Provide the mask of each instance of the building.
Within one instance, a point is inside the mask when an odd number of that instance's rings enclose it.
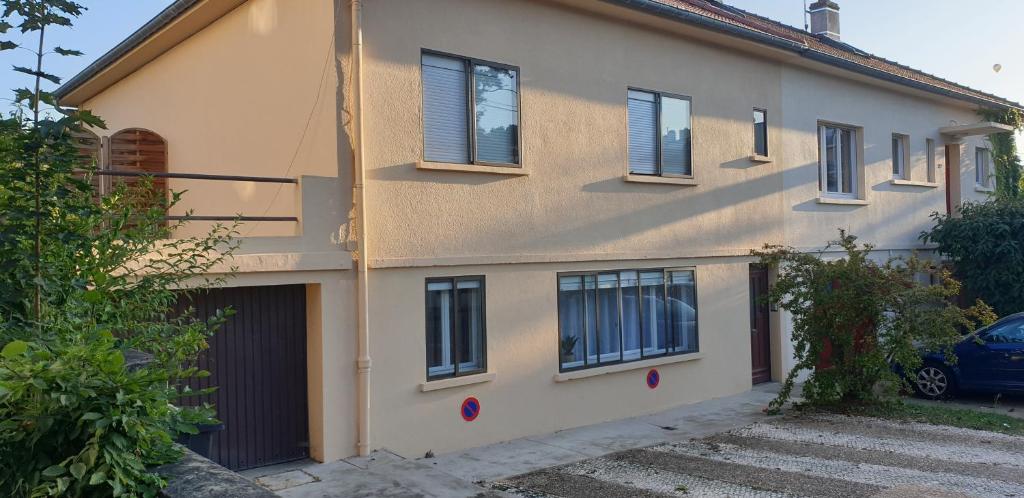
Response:
[[[106,168],[166,172],[168,188],[189,191],[174,215],[247,216],[233,287],[212,293],[199,309],[233,304],[240,313],[212,342],[219,407],[228,428],[217,439],[216,459],[234,469],[305,457],[330,460],[383,448],[415,457],[636,415],[749,390],[754,382],[782,379],[791,363],[787,317],[753,302],[770,275],[752,265],[751,250],[769,242],[816,250],[845,227],[889,255],[922,248],[918,236],[932,212],[953,209],[961,200],[982,199],[994,187],[984,136],[1006,128],[979,120],[978,108],[1021,108],[1016,104],[859,51],[839,40],[839,6],[824,0],[811,5],[814,35],[710,0],[432,0],[176,0],[168,9],[63,86],[58,93],[65,104],[90,108],[109,123],[90,140]]]

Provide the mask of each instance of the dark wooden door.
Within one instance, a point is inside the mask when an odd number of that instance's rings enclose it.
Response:
[[[229,469],[240,470],[306,458],[309,451],[306,362],[306,311],[304,285],[287,285],[212,289],[194,294],[191,299],[183,297],[178,304],[181,311],[193,305],[199,318],[212,317],[218,310],[230,307],[236,312],[209,340],[210,347],[200,358],[199,367],[212,373],[209,377],[191,381],[193,388],[217,387],[212,394],[188,401],[189,404],[207,402],[216,406],[218,418],[226,427],[215,434],[210,458]]]
[[[771,381],[771,353],[769,304],[761,298],[768,293],[768,272],[766,268],[753,265],[750,268],[750,337],[752,365],[752,382],[756,384]]]

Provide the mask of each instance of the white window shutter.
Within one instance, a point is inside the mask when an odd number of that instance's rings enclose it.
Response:
[[[628,125],[629,168],[631,173],[642,174],[657,174],[658,135],[657,111],[655,97],[652,93],[629,90],[627,99]]]
[[[469,149],[469,126],[466,67],[463,60],[427,54],[422,54],[424,159],[428,161],[466,164],[470,162]]]

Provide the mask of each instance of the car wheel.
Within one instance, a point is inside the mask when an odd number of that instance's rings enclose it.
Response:
[[[951,374],[947,368],[935,365],[925,365],[918,370],[916,375],[912,380],[916,392],[922,397],[930,399],[939,399],[947,397],[953,393],[954,388]]]

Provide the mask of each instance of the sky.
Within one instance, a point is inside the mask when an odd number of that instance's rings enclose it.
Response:
[[[1024,29],[1024,0],[837,0],[840,6],[842,40],[863,50],[974,88],[1019,102],[1024,102]],[[56,29],[49,33],[49,46],[57,45],[86,52],[84,57],[47,56],[44,68],[66,80],[125,38],[171,3],[170,0],[79,0],[88,10],[77,20],[73,29]],[[732,5],[798,27],[804,25],[803,0],[725,0]],[[6,90],[31,85],[31,77],[2,69],[15,65],[32,66],[34,56],[25,50],[0,51],[0,98],[7,98]],[[30,41],[15,35],[6,38],[21,43]],[[10,109],[10,100],[2,100],[0,109]],[[992,68],[996,63],[1003,67],[997,74]],[[308,2],[329,0],[278,0]]]

